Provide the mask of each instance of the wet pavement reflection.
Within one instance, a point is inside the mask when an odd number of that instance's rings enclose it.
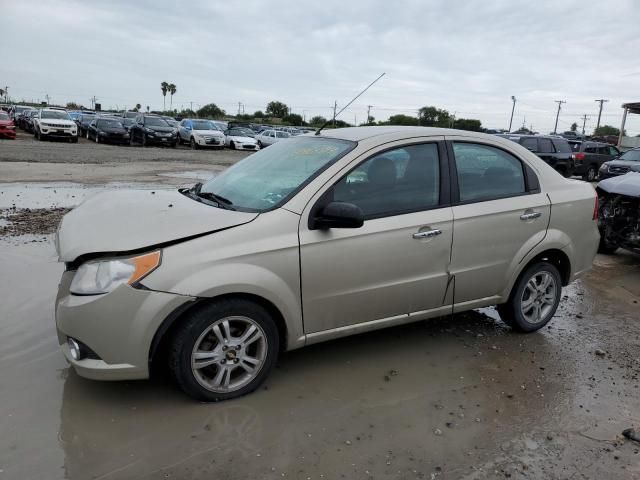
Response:
[[[638,445],[618,441],[622,429],[640,425],[639,374],[640,331],[636,289],[640,278],[640,257],[624,253],[611,257],[598,257],[596,269],[585,279],[567,289],[558,315],[546,329],[531,335],[514,334],[502,324],[492,308],[380,331],[313,346],[282,355],[275,372],[262,389],[241,399],[215,404],[199,404],[182,395],[168,380],[102,383],[82,379],[68,368],[58,348],[54,328],[53,303],[62,266],[57,264],[50,234],[41,242],[0,240],[0,396],[0,479],[263,478],[566,478],[577,472],[588,478],[638,478],[640,474]],[[593,354],[599,348],[605,356]]]

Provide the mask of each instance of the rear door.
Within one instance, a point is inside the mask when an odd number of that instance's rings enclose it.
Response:
[[[508,285],[511,273],[523,256],[544,238],[550,217],[550,207],[548,197],[541,192],[535,172],[520,158],[498,145],[474,141],[470,142],[462,138],[447,137],[449,155],[452,159],[451,168],[454,233],[450,271],[454,276],[456,310],[463,310],[477,304],[487,304],[488,300],[496,299]]]

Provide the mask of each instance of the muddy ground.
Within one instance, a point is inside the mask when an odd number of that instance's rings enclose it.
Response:
[[[168,478],[257,479],[291,478],[296,479],[439,479],[548,478],[569,479],[640,478],[640,443],[622,439],[621,432],[628,427],[640,428],[640,256],[621,251],[612,256],[597,256],[593,272],[566,290],[559,312],[546,329],[526,336],[509,331],[492,308],[375,332],[313,346],[282,355],[275,370],[263,389],[241,399],[217,404],[194,403],[162,377],[151,381],[100,383],[79,378],[66,364],[55,337],[53,304],[62,267],[56,260],[51,231],[57,215],[43,213],[41,231],[4,233],[0,245],[0,479],[164,479]],[[11,183],[0,184],[0,209],[28,209],[69,208],[94,192],[107,188],[166,188],[197,180],[194,173],[171,162],[157,161],[157,168],[169,168],[180,177],[163,177],[159,183],[72,183],[25,183],[26,178],[14,177]],[[0,219],[0,229],[10,226],[6,216]]]

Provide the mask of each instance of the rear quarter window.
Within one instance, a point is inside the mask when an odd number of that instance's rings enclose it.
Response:
[[[554,145],[557,152],[564,153],[572,153],[572,150],[569,144],[566,140],[557,139],[553,139],[552,141]]]

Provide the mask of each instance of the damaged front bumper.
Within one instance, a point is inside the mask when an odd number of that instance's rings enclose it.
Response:
[[[80,376],[98,380],[144,379],[149,377],[149,364],[151,347],[156,333],[165,319],[186,303],[194,301],[194,297],[134,288],[128,285],[121,285],[108,294],[80,296],[71,294],[69,288],[75,271],[68,271],[63,274],[56,301],[56,325],[59,344],[66,358]],[[90,353],[77,359],[73,358],[68,342],[70,338],[81,343]]]

